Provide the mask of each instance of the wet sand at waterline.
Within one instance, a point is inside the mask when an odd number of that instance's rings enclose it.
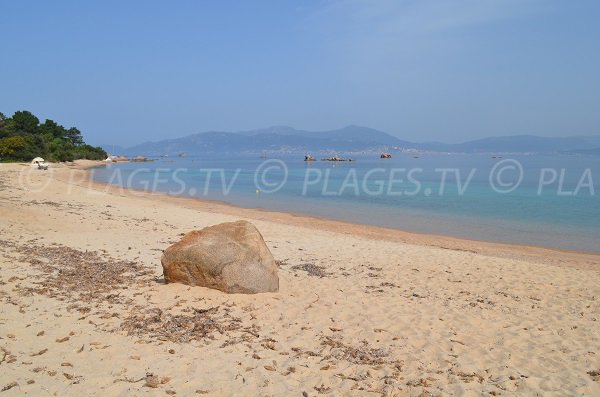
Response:
[[[5,396],[74,395],[264,395],[396,395],[401,396],[456,395],[600,395],[600,255],[429,236],[267,211],[234,208],[225,204],[110,188],[89,181],[82,161],[77,167],[55,166],[47,171],[32,171],[22,164],[0,164],[0,389]],[[254,295],[228,295],[218,291],[162,282],[161,251],[192,229],[245,218],[258,227],[279,265],[280,292]]]

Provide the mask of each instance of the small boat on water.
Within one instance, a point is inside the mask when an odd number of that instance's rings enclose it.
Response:
[[[380,156],[381,159],[387,159],[392,158],[392,155],[389,153],[382,153]]]
[[[308,154],[306,156],[305,154],[304,160],[305,162],[316,161],[314,157],[312,155]]]
[[[347,160],[337,156],[332,156],[334,157],[323,158],[322,161],[342,162],[347,161],[353,161],[351,160]]]

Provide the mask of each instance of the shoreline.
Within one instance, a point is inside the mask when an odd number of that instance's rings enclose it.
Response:
[[[93,162],[86,164],[75,164],[69,169],[79,169],[86,172],[86,181],[89,187],[108,192],[117,190],[122,194],[131,195],[152,200],[156,199],[165,200],[189,208],[212,211],[223,214],[276,223],[315,229],[343,234],[349,234],[372,239],[379,239],[406,244],[469,252],[493,257],[517,259],[562,265],[580,266],[584,264],[600,271],[600,253],[589,252],[523,244],[515,244],[484,240],[478,240],[438,234],[424,233],[393,228],[356,223],[328,218],[319,217],[301,213],[278,211],[261,208],[247,208],[236,206],[227,202],[187,196],[176,196],[161,192],[150,192],[140,189],[128,188],[92,180],[90,169],[101,166],[107,165],[103,162]]]

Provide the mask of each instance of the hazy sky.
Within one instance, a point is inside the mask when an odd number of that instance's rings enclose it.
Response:
[[[550,136],[600,134],[600,0],[431,0],[311,1],[0,1],[0,111],[7,114],[27,108],[42,118],[51,118],[67,126],[78,126],[91,143],[131,144],[210,130],[242,130],[281,124],[314,131],[356,124],[377,128],[409,140],[454,142],[486,136],[530,133]]]

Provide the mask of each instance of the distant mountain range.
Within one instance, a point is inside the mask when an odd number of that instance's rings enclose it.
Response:
[[[526,135],[494,137],[470,141],[458,144],[449,144],[437,142],[419,143],[406,141],[381,131],[365,127],[351,125],[340,129],[324,131],[306,131],[284,126],[277,126],[263,129],[235,132],[224,132],[212,131],[194,134],[178,138],[140,144],[130,147],[118,147],[110,145],[102,145],[104,149],[112,154],[156,156],[166,155],[172,156],[184,153],[192,155],[210,152],[298,153],[311,152],[372,152],[402,150],[457,153],[557,153],[561,152],[597,154],[600,150],[600,136],[591,136],[552,138]]]

